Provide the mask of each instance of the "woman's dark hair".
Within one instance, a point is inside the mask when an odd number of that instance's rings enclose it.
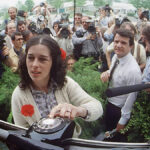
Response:
[[[134,45],[134,36],[132,32],[126,29],[122,28],[121,28],[117,30],[116,31],[114,37],[115,39],[116,34],[118,34],[123,37],[129,38],[129,44],[130,46]]]
[[[50,36],[46,35],[40,35],[35,37],[34,37],[29,40],[28,41],[26,45],[25,54],[19,61],[19,71],[21,79],[20,84],[19,83],[20,88],[24,89],[29,86],[32,82],[32,80],[29,75],[27,69],[26,63],[26,59],[28,52],[28,51],[30,48],[31,47],[40,44],[45,46],[49,49],[51,57],[52,57],[52,65],[50,74],[50,78],[49,85],[51,80],[52,82],[52,80],[56,83],[58,88],[62,88],[63,87],[66,80],[65,81],[66,70],[64,62],[61,57],[61,53],[60,48],[56,41],[51,38]],[[42,49],[41,50],[42,52]]]

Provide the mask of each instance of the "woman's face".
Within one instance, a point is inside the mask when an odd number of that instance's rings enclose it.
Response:
[[[27,70],[28,70],[29,75],[32,80],[34,84],[37,84],[41,83],[42,85],[45,84],[47,86],[50,76],[50,73],[52,65],[52,60],[49,49],[47,48],[49,47],[39,44],[37,45],[31,46],[28,51],[26,59]]]

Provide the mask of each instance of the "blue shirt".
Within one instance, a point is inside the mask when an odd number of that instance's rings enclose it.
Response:
[[[150,82],[150,55],[147,59],[146,64],[146,66],[143,73],[142,78],[142,82],[145,83]]]

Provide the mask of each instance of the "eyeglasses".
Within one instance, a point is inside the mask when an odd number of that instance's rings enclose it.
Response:
[[[86,21],[82,21],[83,24],[88,22],[86,22]]]
[[[20,38],[16,39],[16,41],[24,40],[22,39],[24,38]]]
[[[77,18],[75,17],[76,20],[80,20],[82,18]]]

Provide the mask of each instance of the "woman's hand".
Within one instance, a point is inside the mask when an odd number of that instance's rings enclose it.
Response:
[[[77,117],[81,117],[85,118],[87,115],[88,111],[84,108],[79,106],[80,107],[73,106],[72,104],[64,103],[65,104],[60,104],[54,107],[51,111],[49,115],[50,118],[58,117],[67,118],[73,120]]]

